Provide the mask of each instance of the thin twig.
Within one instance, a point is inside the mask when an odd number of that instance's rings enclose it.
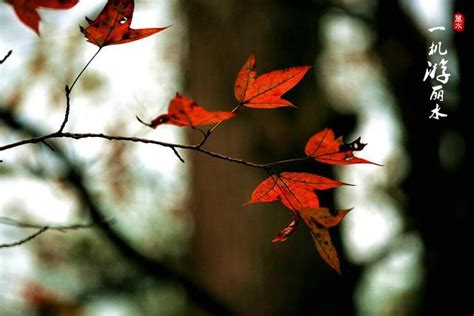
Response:
[[[172,150],[179,160],[183,163],[185,163],[184,159],[183,159],[175,147],[171,147]]]
[[[223,121],[223,120],[220,121],[215,124],[215,125],[208,129],[205,133],[203,131],[203,137],[200,142],[200,143],[196,145],[199,148],[203,146],[214,131],[217,127],[218,128]],[[243,103],[240,103],[236,106],[235,106],[231,113],[236,113],[243,105]]]
[[[70,96],[76,84],[86,70],[92,62],[97,56],[99,54],[103,47],[99,47],[99,48],[95,53],[89,60],[84,67],[83,67],[70,86],[66,85],[65,87],[66,103],[66,108],[64,118],[58,131],[58,132],[62,132],[64,129],[69,119],[70,109],[71,105],[70,100]]]
[[[54,147],[53,147],[48,143],[45,141],[40,142],[42,143],[52,151],[54,152],[55,151]]]
[[[97,225],[96,223],[77,224],[65,225],[52,225],[36,224],[32,223],[24,222],[14,219],[7,217],[0,217],[0,224],[22,228],[27,228],[25,229],[32,228],[41,229],[46,227],[51,230],[59,231],[63,232],[69,230],[77,230],[81,229],[90,228]],[[111,219],[103,220],[110,223],[114,221]]]
[[[0,217],[0,224],[12,226],[20,228],[31,229],[38,229],[38,231],[20,240],[13,242],[0,244],[0,248],[10,248],[24,244],[32,240],[48,230],[53,230],[61,232],[65,232],[69,230],[76,230],[90,228],[97,225],[96,223],[81,224],[63,225],[43,225],[23,222],[18,220],[6,217]],[[109,222],[109,220],[106,221]]]
[[[48,230],[50,228],[47,226],[41,228],[36,232],[35,233],[28,236],[27,237],[17,241],[9,243],[6,243],[0,244],[0,248],[9,248],[21,245],[37,237]]]
[[[212,157],[223,160],[231,162],[236,163],[255,168],[264,169],[270,169],[265,164],[261,164],[248,161],[247,161],[243,159],[235,158],[218,153],[210,151],[207,150],[200,147],[195,147],[191,148],[184,148],[187,149],[192,149],[205,154]]]
[[[65,113],[62,123],[58,131],[61,132],[63,131],[69,119],[71,103],[70,102],[70,95],[71,91],[67,84],[65,87],[66,104]]]
[[[220,126],[220,125],[223,121],[221,120],[209,129],[206,134],[208,134],[208,138],[216,128]],[[239,103],[238,105],[234,107],[234,109],[230,112],[234,114],[235,113],[243,106],[243,103]]]
[[[3,64],[11,55],[13,51],[14,50],[10,50],[0,61],[0,64]]]

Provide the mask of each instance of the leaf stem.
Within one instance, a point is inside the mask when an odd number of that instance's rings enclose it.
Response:
[[[203,137],[200,142],[197,146],[199,148],[203,146],[206,142],[215,129],[220,126],[220,124],[224,121],[222,120],[218,122],[215,125],[208,129],[205,133],[203,131]],[[230,112],[234,114],[235,113],[242,107],[243,103],[242,102],[235,106],[234,109]]]
[[[104,47],[99,47],[98,49],[85,65],[80,72],[76,77],[73,82],[70,86],[69,88],[69,92],[71,92],[77,82],[85,71],[89,66],[94,59],[95,59],[102,49]]]
[[[309,161],[310,159],[310,157],[300,157],[302,158],[297,158],[282,160],[270,163],[265,164],[266,167],[273,167],[278,165],[296,163],[300,162]]]

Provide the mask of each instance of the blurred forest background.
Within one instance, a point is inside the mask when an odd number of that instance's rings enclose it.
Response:
[[[289,222],[291,214],[277,202],[243,207],[254,187],[267,176],[264,172],[190,152],[182,153],[186,163],[182,165],[168,148],[92,140],[58,140],[51,143],[55,151],[40,143],[0,152],[0,245],[24,238],[36,230],[12,226],[11,218],[26,223],[61,225],[97,222],[95,227],[64,232],[51,230],[24,245],[0,249],[0,315],[205,315],[433,315],[444,311],[451,315],[473,314],[468,254],[472,251],[472,204],[468,192],[468,161],[472,161],[472,132],[468,133],[468,80],[473,67],[472,2],[459,0],[353,0],[165,1],[137,0],[133,28],[173,25],[158,35],[134,43],[106,48],[91,65],[73,93],[71,119],[66,130],[139,136],[173,142],[192,143],[201,135],[165,125],[152,131],[135,121],[135,114],[147,120],[164,111],[177,90],[213,110],[234,108],[233,85],[237,72],[250,54],[256,52],[259,73],[296,65],[314,65],[311,71],[287,96],[299,109],[249,110],[219,127],[206,145],[210,150],[256,162],[269,162],[302,156],[306,139],[327,126],[350,142],[359,136],[369,144],[360,156],[385,166],[341,166],[334,168],[312,163],[286,165],[281,171],[310,171],[358,185],[320,194],[323,205],[354,209],[332,235],[342,261],[342,277],[333,272],[320,258],[307,230],[302,227],[285,243],[271,244],[272,237]],[[0,2],[0,57],[13,50],[12,54],[0,67],[0,146],[31,136],[46,134],[58,128],[65,111],[64,89],[95,51],[78,30],[78,24],[85,25],[84,16],[94,18],[106,1],[82,1],[69,11],[43,11],[41,39],[17,20],[11,7]],[[447,52],[449,78],[441,111],[449,115],[439,120],[428,119],[435,104],[430,100],[431,82],[423,82],[431,43],[441,41]],[[466,18],[466,30],[457,34],[451,28],[454,12],[462,12]],[[433,26],[446,26],[446,31],[429,33]]]

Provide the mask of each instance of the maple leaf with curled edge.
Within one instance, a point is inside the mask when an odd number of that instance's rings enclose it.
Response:
[[[348,144],[345,144],[342,139],[342,136],[336,139],[334,133],[331,129],[327,128],[312,136],[306,144],[305,151],[306,155],[311,158],[318,161],[329,164],[344,165],[366,163],[377,165],[379,164],[360,158],[354,156],[353,151],[362,151],[367,144],[361,143],[360,137]]]
[[[169,105],[167,114],[163,114],[153,119],[151,123],[145,125],[155,128],[160,125],[165,124],[170,124],[178,126],[185,126],[196,127],[196,126],[213,124],[222,121],[227,120],[235,116],[234,113],[223,111],[213,111],[215,112],[208,111],[203,107],[190,98],[185,97],[177,93],[175,98],[172,99]]]
[[[105,6],[94,21],[86,17],[86,19],[89,24],[87,28],[80,27],[81,32],[84,34],[89,42],[100,47],[126,43],[138,40],[155,34],[167,28],[168,27],[155,28],[134,29],[130,28],[132,21],[134,10],[134,0],[108,0]]]
[[[21,21],[39,35],[39,25],[41,18],[37,10],[41,8],[54,9],[69,9],[75,6],[80,0],[5,0],[5,2],[11,4],[16,14]]]
[[[285,69],[273,71],[269,73],[264,74],[257,77],[256,70],[256,58],[254,53],[248,59],[239,72],[234,85],[234,93],[237,100],[246,107],[255,108],[263,108],[268,109],[281,107],[294,106],[289,100],[282,99],[282,95],[293,88],[304,76],[311,66],[290,67]]]

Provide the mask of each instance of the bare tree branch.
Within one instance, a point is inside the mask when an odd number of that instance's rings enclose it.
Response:
[[[87,208],[92,219],[97,226],[116,249],[121,253],[124,260],[128,260],[132,263],[157,280],[168,280],[173,281],[181,285],[186,292],[191,301],[204,310],[215,315],[233,315],[232,311],[224,304],[186,274],[172,268],[161,261],[150,258],[138,251],[127,242],[109,223],[104,221],[104,212],[96,202],[92,194],[89,190],[77,165],[71,161],[59,145],[55,145],[55,151],[52,153],[63,162],[65,167],[65,179],[75,191],[83,205]],[[0,106],[0,120],[4,122],[9,127],[19,132],[26,134],[31,137],[30,141],[23,142],[23,144],[29,144],[38,143],[47,139],[57,138],[57,135],[69,135],[71,139],[74,134],[66,133],[55,133],[45,136],[39,136],[44,134],[32,125],[23,123],[17,119],[11,112]],[[178,145],[173,146],[164,142],[165,147],[174,148],[181,148],[188,149],[193,146]],[[135,138],[110,137],[110,140],[118,140],[131,141]],[[3,146],[1,150],[20,146],[19,144],[14,146]],[[143,142],[152,143],[156,141],[144,140]],[[47,230],[45,229],[41,233],[37,232],[38,235]],[[25,242],[37,236],[32,237]]]
[[[196,145],[188,145],[171,143],[144,138],[137,137],[121,136],[109,135],[101,133],[79,133],[59,132],[55,132],[50,134],[31,138],[23,140],[2,146],[0,146],[0,151],[4,151],[10,149],[30,144],[42,143],[43,142],[50,139],[66,138],[78,140],[89,138],[95,138],[104,139],[110,141],[121,141],[156,145],[169,148],[173,150],[180,149],[197,151],[212,157],[223,160],[244,165],[255,168],[266,169],[271,169],[272,166],[289,163],[300,162],[308,160],[310,159],[307,157],[283,160],[270,163],[258,163],[252,162],[242,159],[231,157],[202,148],[201,142]],[[0,108],[0,117],[4,110]],[[179,160],[183,161],[182,158]]]
[[[10,243],[6,243],[0,244],[0,248],[9,248],[21,245],[37,237],[48,230],[49,228],[48,226],[40,228],[37,232],[28,236],[27,237],[17,241]]]
[[[4,243],[0,244],[0,248],[9,248],[21,245],[34,239],[42,234],[48,230],[53,230],[63,232],[70,230],[76,230],[90,228],[97,225],[94,223],[83,224],[61,225],[45,225],[29,223],[6,217],[0,217],[0,224],[21,228],[30,229],[39,229],[36,233],[32,234],[27,237],[15,242],[8,243]],[[109,220],[105,220],[109,222]]]
[[[41,229],[46,227],[50,230],[61,231],[59,232],[64,232],[68,230],[77,230],[81,229],[90,228],[97,225],[94,223],[81,224],[61,225],[53,225],[37,224],[25,222],[7,217],[0,217],[0,224],[22,228],[32,228]],[[102,220],[111,223],[114,221],[112,220]]]

